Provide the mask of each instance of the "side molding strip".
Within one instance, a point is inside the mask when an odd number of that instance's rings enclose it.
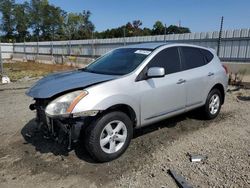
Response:
[[[173,110],[169,111],[162,112],[158,114],[156,114],[152,116],[145,119],[145,120],[149,120],[155,118],[166,115],[170,113],[175,112],[181,110],[185,108],[185,106],[184,106],[177,108]]]

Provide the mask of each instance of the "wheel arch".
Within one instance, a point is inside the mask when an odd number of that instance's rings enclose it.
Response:
[[[222,103],[220,104],[224,104],[225,98],[225,93],[224,86],[220,83],[215,84],[211,89],[210,92],[214,89],[218,89],[221,93],[222,97]]]
[[[111,111],[120,111],[126,114],[130,118],[133,123],[134,128],[137,124],[138,119],[136,115],[136,113],[132,107],[126,104],[116,104],[112,106],[111,106],[102,112],[103,113],[107,113]]]

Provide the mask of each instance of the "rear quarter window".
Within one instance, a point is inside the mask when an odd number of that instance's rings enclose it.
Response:
[[[183,67],[184,70],[192,69],[195,68],[200,67],[206,64],[206,60],[205,60],[204,56],[199,48],[189,47],[181,47],[182,51]]]
[[[214,57],[214,56],[210,51],[203,49],[201,49],[201,51],[204,56],[207,63],[211,62]]]

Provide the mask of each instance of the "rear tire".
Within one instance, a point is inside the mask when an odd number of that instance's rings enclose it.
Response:
[[[132,122],[128,116],[124,112],[115,111],[114,112],[110,112],[101,116],[97,119],[92,122],[88,127],[86,131],[86,137],[85,144],[87,149],[89,153],[96,161],[101,162],[105,162],[113,160],[117,158],[123,154],[126,150],[132,138],[133,132],[133,127]]]
[[[213,119],[217,117],[220,111],[222,102],[222,97],[221,92],[217,89],[212,89],[208,95],[205,106],[204,107],[204,112],[205,118],[209,120]]]

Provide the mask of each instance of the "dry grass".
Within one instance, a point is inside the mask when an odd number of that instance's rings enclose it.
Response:
[[[4,73],[12,80],[10,81],[15,81],[22,78],[27,77],[31,78],[33,77],[37,77],[44,76],[50,73],[69,70],[75,69],[75,67],[65,65],[55,64],[44,64],[32,62],[17,62],[15,63],[5,63],[4,66]]]

